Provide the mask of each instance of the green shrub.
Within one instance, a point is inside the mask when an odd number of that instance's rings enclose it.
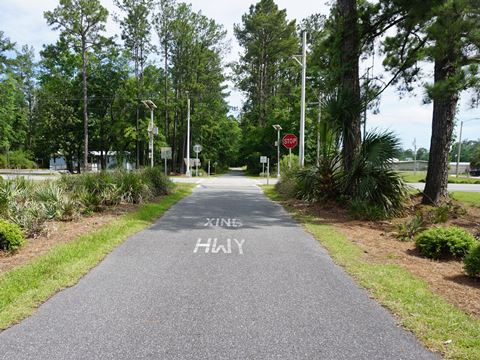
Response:
[[[450,202],[448,202],[435,207],[432,211],[431,216],[431,221],[434,223],[443,223],[447,222],[451,218],[457,218],[465,214],[467,212],[462,207],[454,204]]]
[[[119,189],[122,195],[122,201],[129,203],[137,204],[142,202],[148,199],[153,195],[148,186],[144,181],[141,176],[141,172],[116,171],[114,174],[116,181],[119,186]]]
[[[171,191],[173,184],[165,175],[161,167],[155,167],[149,168],[144,169],[141,175],[144,179],[147,184],[150,188],[153,195],[156,196],[166,195]]]
[[[431,228],[420,233],[415,239],[416,245],[422,255],[429,258],[436,259],[444,258],[449,256],[460,257],[464,257],[477,242],[473,235],[458,227],[452,226],[445,228]]]
[[[0,219],[0,250],[9,251],[15,251],[25,244],[25,239],[23,234],[20,228],[16,225]]]
[[[8,154],[8,165],[10,168],[19,169],[30,169],[35,168],[37,167],[34,161],[31,160],[32,156],[28,153],[24,151],[20,150],[15,150],[17,151],[13,151]]]
[[[350,201],[349,210],[350,214],[353,218],[363,220],[381,220],[386,218],[385,212],[381,205],[369,202],[362,199],[355,198]]]
[[[1,154],[0,155],[0,169],[4,169],[7,168],[7,160],[5,155]]]
[[[480,244],[478,244],[478,245],[472,248],[469,253],[465,256],[464,261],[464,268],[466,273],[470,276],[479,276],[480,274]]]
[[[392,133],[387,132],[385,133],[368,133],[362,145],[361,151],[355,156],[351,167],[348,171],[343,173],[341,179],[342,189],[342,193],[350,196],[352,202],[350,208],[351,211],[361,214],[362,208],[367,212],[362,216],[367,219],[381,219],[401,215],[404,209],[405,201],[408,195],[407,187],[400,174],[391,169],[392,158],[395,157],[399,150],[399,139],[395,137]]]
[[[425,222],[421,215],[418,214],[413,217],[404,223],[398,225],[398,230],[396,236],[399,240],[404,241],[409,241],[413,240],[418,233],[424,229]]]
[[[282,175],[280,180],[275,186],[275,190],[285,198],[289,199],[291,198],[295,198],[297,193],[297,184],[296,177],[291,175],[289,175],[283,174],[285,175]]]
[[[311,201],[335,200],[341,195],[339,181],[340,177],[339,166],[339,157],[335,156],[330,156],[321,159],[319,166],[304,169],[299,171],[297,175],[297,197],[304,200]]]

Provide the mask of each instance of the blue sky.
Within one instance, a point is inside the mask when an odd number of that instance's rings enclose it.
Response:
[[[392,130],[400,137],[405,148],[411,147],[415,137],[418,147],[429,147],[431,130],[431,105],[422,105],[423,92],[420,87],[414,94],[400,99],[394,88],[389,88],[382,96],[379,114],[368,113],[367,127],[372,128]],[[42,44],[55,42],[58,35],[47,26],[43,16],[43,12],[52,9],[58,4],[58,0],[0,0],[0,30],[19,45],[28,44],[34,46],[37,53],[42,48]],[[240,49],[233,36],[233,24],[240,23],[242,14],[246,12],[253,1],[247,0],[191,0],[194,9],[200,10],[209,17],[213,18],[227,29],[231,45],[230,53],[226,54],[225,61],[229,62],[237,59]],[[328,7],[325,1],[311,0],[276,0],[280,8],[286,8],[288,17],[298,21],[313,13],[328,14]],[[463,120],[480,117],[480,108],[471,109],[468,105],[468,94],[464,94],[459,110],[458,119]],[[465,122],[462,139],[480,139],[480,120]],[[242,95],[232,88],[229,100],[231,106],[241,106]],[[109,9],[111,14],[119,12],[113,4],[113,0],[101,0],[102,4]],[[110,17],[107,29],[108,33],[112,35],[118,33],[118,27]],[[375,60],[375,74],[382,74],[381,58]],[[427,67],[426,72],[427,76],[431,72]],[[424,81],[429,81],[428,76]]]

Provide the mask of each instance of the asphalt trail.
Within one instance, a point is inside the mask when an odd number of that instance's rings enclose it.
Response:
[[[374,301],[339,267],[334,264],[322,247],[277,205],[266,198],[250,179],[233,176],[226,176],[205,181],[195,190],[194,194],[178,203],[150,228],[128,239],[76,285],[57,294],[39,308],[33,316],[0,333],[0,359],[256,359],[438,359],[435,355],[424,349],[412,335],[396,325],[392,316]]]

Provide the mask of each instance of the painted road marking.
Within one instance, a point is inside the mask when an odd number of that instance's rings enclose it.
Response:
[[[232,242],[237,245],[238,255],[243,255],[244,254],[243,250],[243,246],[245,242],[245,238],[240,240],[227,238],[225,242],[220,243],[217,238],[208,238],[203,243],[202,238],[198,238],[197,242],[193,251],[193,253],[197,253],[202,247],[207,255],[208,253],[217,254],[221,252],[226,254],[237,253],[234,251],[232,251]]]
[[[235,228],[243,226],[242,222],[238,219],[234,218],[206,218],[205,222],[204,227],[233,227]]]

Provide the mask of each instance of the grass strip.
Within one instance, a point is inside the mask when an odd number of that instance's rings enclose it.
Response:
[[[178,184],[171,194],[161,198],[159,202],[145,204],[133,212],[123,215],[117,219],[93,232],[83,235],[68,243],[56,246],[46,254],[25,265],[7,272],[0,277],[0,329],[4,329],[32,314],[38,306],[54,294],[62,289],[73,285],[117,246],[130,236],[146,228],[155,220],[165,213],[170,207],[183,198],[189,195],[195,185],[189,184]]]
[[[415,173],[412,171],[399,171],[399,173],[406,183],[414,183],[425,182],[427,171],[419,171]],[[480,178],[474,178],[463,175],[456,177],[456,175],[450,174],[448,179],[448,183],[457,184],[480,184]]]
[[[480,192],[451,192],[450,195],[456,200],[468,205],[476,207],[480,207]]]
[[[448,359],[480,359],[480,321],[473,318],[445,300],[440,296],[432,292],[425,281],[414,277],[409,271],[397,264],[376,264],[366,261],[362,249],[350,241],[330,225],[321,224],[314,217],[301,215],[295,212],[293,208],[283,204],[286,209],[325,247],[336,263],[342,266],[364,287],[369,290],[370,294],[384,306],[393,312],[402,326],[411,331],[430,349],[441,352]],[[282,197],[274,190],[273,186],[263,186],[265,194],[274,201],[283,201]]]

